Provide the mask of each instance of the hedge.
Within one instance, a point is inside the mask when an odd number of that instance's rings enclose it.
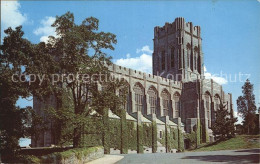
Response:
[[[103,149],[103,147],[92,147],[88,148],[77,148],[71,149],[61,152],[55,152],[44,156],[40,156],[28,155],[21,155],[16,162],[23,163],[59,163],[63,160],[67,159],[75,155],[76,158],[80,160],[83,157],[88,155],[88,154],[96,152],[99,149]]]

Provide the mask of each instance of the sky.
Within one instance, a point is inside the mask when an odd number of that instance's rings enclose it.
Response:
[[[260,106],[260,47],[260,4],[259,0],[243,1],[219,1],[215,0],[211,1],[184,1],[100,1],[1,1],[1,35],[3,38],[3,30],[9,27],[13,28],[21,24],[25,33],[24,37],[35,43],[42,41],[47,41],[49,35],[56,36],[55,30],[51,26],[55,19],[55,16],[60,16],[68,11],[74,13],[75,21],[79,24],[86,18],[92,16],[99,19],[99,30],[101,31],[114,33],[117,37],[117,43],[114,51],[107,51],[113,58],[113,62],[120,65],[150,73],[152,72],[153,35],[155,26],[162,26],[167,22],[172,23],[176,17],[184,17],[186,22],[190,22],[201,27],[202,39],[202,49],[204,54],[205,74],[206,78],[211,78],[223,86],[224,92],[233,94],[233,100],[235,115],[237,114],[236,98],[242,94],[242,86],[247,77],[254,85],[254,93],[256,96],[256,106]],[[32,99],[28,98],[29,100],[20,99],[16,104],[22,107],[32,105]]]

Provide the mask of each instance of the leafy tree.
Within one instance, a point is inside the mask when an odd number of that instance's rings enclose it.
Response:
[[[30,45],[26,39],[22,39],[23,33],[21,27],[17,27],[14,31],[10,27],[4,31],[8,36],[4,38],[3,43],[0,47],[0,59],[1,63],[0,68],[0,133],[1,135],[0,140],[1,150],[1,154],[7,154],[11,157],[16,155],[19,149],[19,138],[26,136],[26,124],[28,123],[27,118],[27,108],[20,108],[16,106],[16,101],[21,97],[27,97],[29,94],[26,83],[20,82],[26,78],[22,77],[20,81],[18,76],[11,77],[14,74],[21,74],[22,72],[23,65],[27,64],[26,55],[26,51]]]
[[[118,102],[122,101],[122,98],[116,95],[116,91],[123,84],[119,81],[110,81],[112,77],[107,67],[111,64],[110,57],[102,50],[107,49],[114,50],[113,44],[117,43],[115,35],[111,33],[99,32],[98,29],[99,23],[98,19],[92,17],[84,19],[80,25],[75,24],[73,13],[68,12],[61,16],[57,16],[56,20],[52,26],[56,28],[56,31],[59,37],[51,37],[49,43],[52,43],[52,50],[51,54],[57,58],[55,65],[58,65],[60,73],[65,77],[61,82],[64,87],[71,95],[73,103],[74,113],[74,117],[73,147],[82,147],[82,133],[84,133],[84,119],[94,110],[101,114],[108,113],[103,111],[109,109],[119,109],[114,107],[118,104],[123,104]]]
[[[6,36],[1,47],[1,73],[0,80],[1,93],[0,91],[1,101],[1,118],[7,116],[14,117],[16,121],[20,124],[21,120],[16,118],[12,111],[19,110],[14,106],[19,97],[25,98],[31,96],[44,102],[51,96],[55,97],[58,105],[53,107],[58,110],[54,111],[52,116],[59,115],[56,121],[57,131],[60,131],[59,137],[65,131],[68,126],[62,126],[61,121],[71,120],[70,128],[73,128],[73,147],[82,147],[82,134],[84,134],[84,127],[86,119],[94,110],[101,116],[108,112],[103,111],[110,109],[115,111],[119,109],[125,100],[125,95],[117,96],[118,89],[124,90],[125,82],[113,79],[108,68],[111,64],[111,58],[103,51],[106,49],[114,50],[113,44],[116,44],[116,36],[111,33],[100,32],[98,28],[99,20],[93,17],[87,18],[79,25],[75,24],[73,14],[68,12],[61,16],[57,16],[56,20],[52,26],[55,27],[58,37],[50,36],[47,44],[43,42],[36,44],[32,44],[29,40],[23,38],[23,33],[21,25],[14,30],[10,28],[5,30]],[[18,140],[22,135],[20,126],[15,126],[11,123],[6,123],[1,125],[1,135],[6,132],[6,135],[1,138],[14,138],[15,145],[18,146]],[[30,133],[36,135],[37,131],[35,131],[40,123],[44,124],[41,118],[36,118],[35,114],[31,113],[33,120],[31,124]],[[68,107],[64,107],[64,101],[60,95],[66,92],[72,103],[72,107],[67,111]],[[70,140],[71,136],[65,135],[66,140]],[[19,79],[22,74],[33,75],[35,76],[23,76]],[[11,76],[16,73],[18,76]],[[16,134],[11,131],[20,133]],[[15,150],[14,145],[12,150]],[[6,111],[6,114],[2,111]]]
[[[226,137],[231,138],[229,137],[233,137],[235,130],[235,125],[234,125],[237,120],[237,118],[235,118],[231,117],[232,113],[230,113],[226,110],[224,105],[221,103],[218,110],[216,112],[216,118],[215,122],[212,127],[212,129],[213,133],[216,138],[225,139]]]
[[[245,83],[242,87],[242,91],[243,95],[238,97],[237,102],[237,109],[239,114],[241,114],[243,119],[244,119],[243,124],[243,125],[247,130],[247,134],[249,134],[253,133],[253,129],[254,129],[256,125],[255,124],[256,114],[255,116],[256,111],[255,98],[255,96],[253,92],[253,83],[252,85],[248,79],[247,79]]]

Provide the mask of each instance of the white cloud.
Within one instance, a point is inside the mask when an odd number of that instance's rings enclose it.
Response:
[[[141,72],[151,73],[152,71],[152,56],[144,53],[142,55],[138,57],[130,58],[130,54],[127,54],[126,57],[128,58],[123,58],[115,60],[115,64],[129,68],[136,70],[143,71]]]
[[[152,54],[153,50],[150,49],[148,45],[143,46],[141,49],[137,49],[136,52],[137,53],[141,53],[139,52],[145,53]]]
[[[238,116],[238,114],[235,110],[234,112],[234,117],[237,117],[238,118],[238,122],[237,120],[236,124],[242,124],[243,119],[242,118],[239,114]]]
[[[207,71],[206,67],[204,65],[204,75],[206,79],[212,79],[216,82],[221,85],[226,84],[228,83],[227,79],[226,79],[222,77],[217,76],[219,75],[212,74],[208,72]]]
[[[16,27],[20,25],[21,25],[27,21],[27,17],[26,14],[22,14],[20,10],[19,10],[21,6],[19,2],[15,1],[1,1],[1,22],[3,30],[9,27],[15,28]]]
[[[46,44],[48,40],[48,36],[52,36],[57,37],[55,30],[55,28],[50,26],[54,23],[55,19],[55,17],[46,17],[39,23],[41,23],[41,27],[37,28],[33,33],[36,35],[41,36],[40,39],[41,42],[46,42]]]

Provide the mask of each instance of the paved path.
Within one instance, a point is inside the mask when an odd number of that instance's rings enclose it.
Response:
[[[222,162],[231,164],[235,164],[246,163],[244,164],[253,163],[259,163],[260,153],[260,149],[248,149],[244,150],[229,150],[221,151],[199,152],[188,152],[171,154],[169,153],[163,153],[141,154],[134,154],[120,155],[124,157],[123,159],[117,162],[117,164],[165,164],[172,163],[170,164],[177,163],[175,164],[184,163],[192,164],[197,163],[215,163]]]
[[[125,157],[118,155],[105,155],[104,157],[97,159],[87,163],[88,164],[113,164],[117,162],[118,161],[119,161]]]

